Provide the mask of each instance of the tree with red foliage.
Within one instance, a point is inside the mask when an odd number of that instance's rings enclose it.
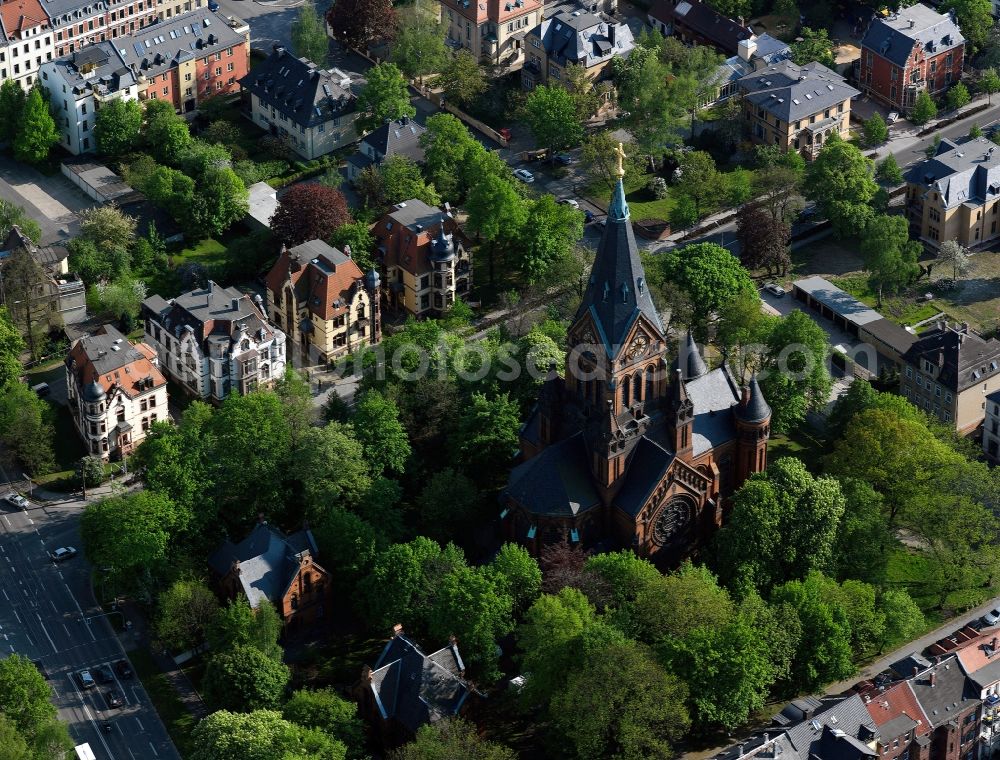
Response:
[[[334,39],[351,48],[364,50],[370,43],[394,39],[397,26],[397,15],[390,0],[335,0],[327,14],[326,19]]]
[[[287,245],[292,246],[312,240],[328,241],[334,232],[343,225],[353,221],[344,196],[339,190],[316,183],[307,183],[293,186],[281,197],[276,210],[270,221],[271,230],[278,239]]]

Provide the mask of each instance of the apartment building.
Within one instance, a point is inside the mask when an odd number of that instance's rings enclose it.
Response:
[[[232,392],[243,394],[271,385],[284,375],[286,361],[285,334],[268,322],[259,295],[255,300],[234,288],[222,288],[210,280],[206,287],[193,290],[168,301],[157,295],[147,298],[141,306],[145,327],[145,342],[154,348],[159,358],[161,371],[191,395],[217,404]]]
[[[841,76],[816,61],[801,67],[789,60],[782,61],[742,77],[737,84],[744,101],[744,117],[754,142],[767,145],[778,145],[784,150],[796,150],[809,160],[815,157],[832,134],[836,134],[845,139],[849,137],[851,98],[860,93]]]
[[[85,284],[76,276],[69,273],[68,252],[63,246],[36,246],[21,230],[19,226],[14,225],[0,246],[0,305],[6,305],[17,323],[23,327],[29,323],[43,327],[47,331],[60,329],[69,324],[79,323],[87,318]],[[5,288],[3,282],[4,270],[10,258],[18,252],[27,252],[41,268],[42,280],[34,289],[34,293],[26,299],[26,303],[8,301],[10,282]]]
[[[89,453],[106,459],[127,456],[145,437],[151,425],[159,420],[169,420],[166,379],[160,371],[156,352],[145,343],[133,344],[111,325],[104,325],[95,334],[78,339],[73,343],[65,363],[68,403],[76,428]]]
[[[155,6],[157,17],[161,20],[167,20],[191,11],[200,9],[207,5],[212,5],[204,0],[156,0]]]
[[[56,113],[56,125],[61,135],[60,144],[75,156],[97,149],[93,131],[97,112],[102,105],[114,100],[137,100],[139,89],[135,74],[127,64],[114,43],[106,40],[43,65],[40,74],[41,85],[47,90]]]
[[[942,140],[934,157],[915,164],[905,174],[907,185],[907,209],[911,224],[926,245],[936,248],[945,240],[955,240],[965,247],[974,248],[999,236],[1000,203],[1000,152],[992,141],[984,138]]]
[[[524,61],[524,40],[527,33],[543,20],[543,4],[538,0],[441,0],[441,18],[446,30],[446,42],[455,49],[465,48],[471,52],[477,60],[502,68],[506,73],[520,68]]]
[[[0,81],[12,79],[18,82],[27,90],[37,81],[39,67],[44,63],[53,59],[55,50],[53,23],[39,0],[19,0],[19,2],[0,2],[0,23],[2,27],[0,37]]]
[[[743,19],[733,20],[714,9],[711,5],[700,0],[655,0],[648,11],[647,20],[651,27],[666,36],[675,36],[688,45],[703,45],[710,46],[727,56],[738,55],[740,41],[753,37],[754,33],[752,29]]]
[[[864,93],[901,112],[909,113],[921,91],[926,91],[935,98],[960,79],[963,67],[966,43],[952,12],[943,15],[922,3],[904,8],[886,18],[876,14],[862,40],[858,80]]]

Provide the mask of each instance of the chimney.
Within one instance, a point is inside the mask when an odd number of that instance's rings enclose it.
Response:
[[[234,559],[231,569],[234,574],[238,576],[241,574],[240,560]]]
[[[265,516],[263,512],[259,512],[258,515],[258,525],[266,525],[266,521]]]
[[[991,648],[996,651],[998,644],[998,637],[994,636],[991,641]]]
[[[449,645],[453,647],[457,646],[458,642],[458,641],[457,637],[453,634],[452,633],[449,637]]]
[[[343,251],[345,255],[349,258],[352,258],[352,253],[351,246],[348,244],[344,246]]]
[[[757,46],[756,40],[752,37],[741,41],[738,44],[738,53],[740,58],[745,61],[750,62],[755,54]]]
[[[614,47],[616,40],[616,26],[617,26],[614,22],[608,23],[608,35],[609,41],[612,47]]]
[[[963,333],[968,334],[970,329],[970,324],[967,322],[962,322],[960,326],[962,334]]]
[[[740,405],[745,407],[749,403],[750,397],[750,390],[749,386],[743,386],[741,400]]]
[[[393,638],[403,635],[403,628],[402,624],[398,623],[393,626],[392,632]]]
[[[231,306],[233,311],[238,311],[239,309],[239,299],[234,297],[231,301]]]
[[[372,669],[366,665],[362,670],[361,681],[367,684],[371,684],[372,680]]]
[[[935,686],[936,678],[936,673],[932,670],[929,676],[929,684],[932,688]]]

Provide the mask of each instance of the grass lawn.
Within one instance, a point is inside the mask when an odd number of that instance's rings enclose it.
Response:
[[[672,193],[664,199],[656,199],[646,186],[651,175],[630,176],[625,181],[626,199],[628,203],[632,219],[637,221],[650,220],[668,220],[670,211],[676,203]],[[610,200],[610,191],[598,183],[582,188],[582,194],[594,200],[599,205],[606,208]]]
[[[992,251],[983,251],[970,257],[971,271],[964,277],[959,280],[956,287],[950,290],[936,291],[932,288],[938,298],[935,299],[950,316],[956,320],[969,322],[973,329],[982,332],[995,331],[1000,324],[1000,252]],[[938,266],[933,269],[933,279],[952,277],[952,273],[948,267]]]
[[[792,456],[802,460],[808,469],[813,472],[820,471],[819,460],[826,452],[823,442],[816,437],[809,431],[799,427],[786,434],[772,434],[768,443],[768,460],[769,464],[783,457]]]
[[[182,757],[186,757],[191,753],[190,738],[192,731],[197,722],[195,718],[185,707],[165,676],[159,669],[147,650],[139,647],[128,654],[138,676],[141,680],[170,736]]]
[[[994,596],[997,591],[979,583],[969,588],[953,589],[947,594],[943,606],[939,606],[940,600],[939,585],[935,575],[932,561],[918,550],[904,546],[898,546],[890,555],[887,564],[887,584],[905,589],[924,613],[927,620],[929,629],[941,623],[949,617],[982,604]]]
[[[206,267],[226,262],[226,247],[220,242],[212,238],[206,238],[192,247],[186,247],[179,251],[169,255],[171,267],[175,268],[187,263],[198,263]]]
[[[831,282],[864,303],[876,309],[884,316],[902,325],[911,325],[934,316],[946,309],[933,301],[919,303],[916,299],[916,295],[924,290],[918,288],[913,293],[894,296],[884,296],[881,307],[877,306],[877,296],[869,287],[867,275],[859,273],[847,276],[831,278]]]

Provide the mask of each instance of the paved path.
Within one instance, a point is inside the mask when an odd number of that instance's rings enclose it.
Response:
[[[93,201],[79,190],[61,174],[46,176],[31,167],[0,155],[0,197],[25,208],[28,215],[39,223],[42,229],[42,244],[47,245],[59,242],[65,242],[79,233],[79,212],[94,205]]]

